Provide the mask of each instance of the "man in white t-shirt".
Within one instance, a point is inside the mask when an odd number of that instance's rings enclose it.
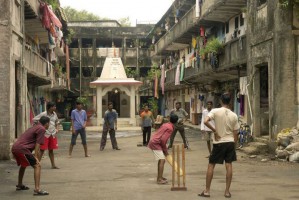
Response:
[[[202,132],[203,136],[203,138],[207,141],[207,145],[209,152],[209,156],[211,153],[211,142],[209,142],[213,140],[212,137],[212,130],[210,129],[205,125],[204,126],[204,122],[205,118],[209,115],[208,114],[212,109],[213,105],[212,101],[208,101],[207,104],[207,108],[203,110],[202,114],[201,127]],[[214,129],[215,127],[214,120],[211,120],[210,123],[211,124]],[[209,157],[210,156],[206,157],[209,158]]]
[[[206,197],[210,197],[210,188],[213,176],[214,169],[216,164],[222,164],[225,160],[226,174],[226,187],[224,195],[227,199],[231,197],[230,191],[230,187],[232,178],[232,162],[236,160],[236,154],[235,147],[237,143],[237,133],[239,128],[238,119],[237,115],[229,109],[230,95],[225,92],[221,97],[221,108],[212,109],[206,118],[204,124],[213,131],[213,149],[209,159],[209,162],[206,177],[206,189],[198,196]],[[210,124],[211,119],[215,121],[215,128]]]

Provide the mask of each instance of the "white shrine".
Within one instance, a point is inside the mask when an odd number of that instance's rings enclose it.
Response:
[[[96,87],[96,91],[97,93],[96,97],[97,107],[97,126],[102,125],[103,121],[102,119],[104,115],[104,113],[108,108],[108,102],[112,102],[114,108],[118,113],[118,117],[122,119],[127,119],[130,125],[134,126],[137,125],[136,120],[136,111],[139,99],[138,93],[136,93],[137,89],[142,83],[142,82],[134,80],[134,78],[127,78],[124,67],[122,63],[121,58],[113,58],[107,57],[105,61],[103,69],[100,77],[96,80],[90,83],[90,87]]]

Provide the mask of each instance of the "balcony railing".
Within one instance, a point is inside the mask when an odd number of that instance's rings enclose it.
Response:
[[[188,34],[188,32],[191,28],[195,28],[202,20],[206,23],[214,21],[222,22],[226,22],[234,16],[240,14],[241,8],[246,6],[246,1],[242,0],[209,0],[203,2],[201,9],[201,16],[198,18],[196,18],[196,10],[194,6],[182,17],[180,21],[176,24],[167,32],[159,40],[155,45],[155,54],[160,54],[166,50],[178,50],[184,48],[181,44],[189,44],[191,41],[191,37],[192,33]],[[185,33],[186,38],[190,37],[190,40],[188,41],[182,37]]]
[[[123,54],[124,49],[120,48],[97,48],[96,51],[96,56],[99,57],[120,57],[124,56],[129,57],[137,57],[137,49],[135,48],[126,48],[125,54]],[[92,58],[93,54],[93,49],[91,48],[82,48],[81,51],[82,57],[89,58],[87,57]],[[146,57],[150,57],[150,52],[149,50],[144,48],[140,48],[139,50],[138,48],[139,57],[143,56]],[[79,49],[77,48],[70,48],[70,57],[73,58],[79,58]]]
[[[236,78],[239,76],[236,72],[236,66],[244,65],[247,61],[246,40],[246,35],[238,39],[235,39],[227,43],[224,47],[224,53],[219,56],[219,67],[216,69],[212,69],[209,59],[202,60],[201,58],[199,67],[195,66],[196,67],[189,67],[185,68],[184,73],[184,81],[193,82],[197,82],[202,83],[208,80],[220,80],[221,77],[225,79],[232,78]],[[169,86],[174,85],[175,81],[176,67],[166,71],[166,80],[165,84]],[[235,73],[229,73],[233,71]],[[222,73],[222,75],[219,79],[219,77]],[[241,73],[247,73],[246,72]],[[243,75],[245,74],[240,74]]]
[[[63,77],[54,77],[56,78],[52,80],[52,83],[51,88],[56,89],[66,89],[67,87],[67,80]]]
[[[42,57],[37,53],[29,48],[26,47],[25,50],[24,65],[28,72],[29,73],[41,79],[43,79],[47,81],[50,81],[54,79],[54,76],[53,65],[48,61]]]
[[[193,6],[182,18],[177,24],[176,24],[162,37],[160,39],[155,45],[155,53],[158,54],[162,51],[164,50],[174,42],[180,37],[187,31],[192,27],[193,27],[197,19],[196,18],[195,6]]]

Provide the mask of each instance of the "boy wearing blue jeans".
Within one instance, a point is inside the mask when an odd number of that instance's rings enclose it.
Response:
[[[86,137],[86,130],[85,132],[87,117],[85,110],[82,109],[83,104],[79,101],[77,101],[76,104],[76,109],[73,110],[71,114],[72,128],[72,135],[71,142],[69,150],[69,157],[73,156],[72,155],[73,146],[76,145],[76,140],[79,133],[81,138],[81,139],[83,147],[84,147],[85,157],[90,157],[90,155],[88,155]]]

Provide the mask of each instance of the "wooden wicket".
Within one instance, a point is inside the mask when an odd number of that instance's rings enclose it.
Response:
[[[172,148],[172,184],[171,191],[186,191],[187,189],[186,185],[185,187],[186,182],[185,167],[185,151],[184,144],[180,145],[173,145]],[[182,186],[181,183],[181,177],[180,170],[176,170],[175,168],[177,164],[177,169],[180,169],[180,163],[182,163]],[[176,180],[176,175],[177,177],[177,181]],[[177,183],[177,185],[176,186],[176,181]],[[181,149],[181,153],[180,150],[180,148]],[[181,148],[180,147],[181,145]]]

